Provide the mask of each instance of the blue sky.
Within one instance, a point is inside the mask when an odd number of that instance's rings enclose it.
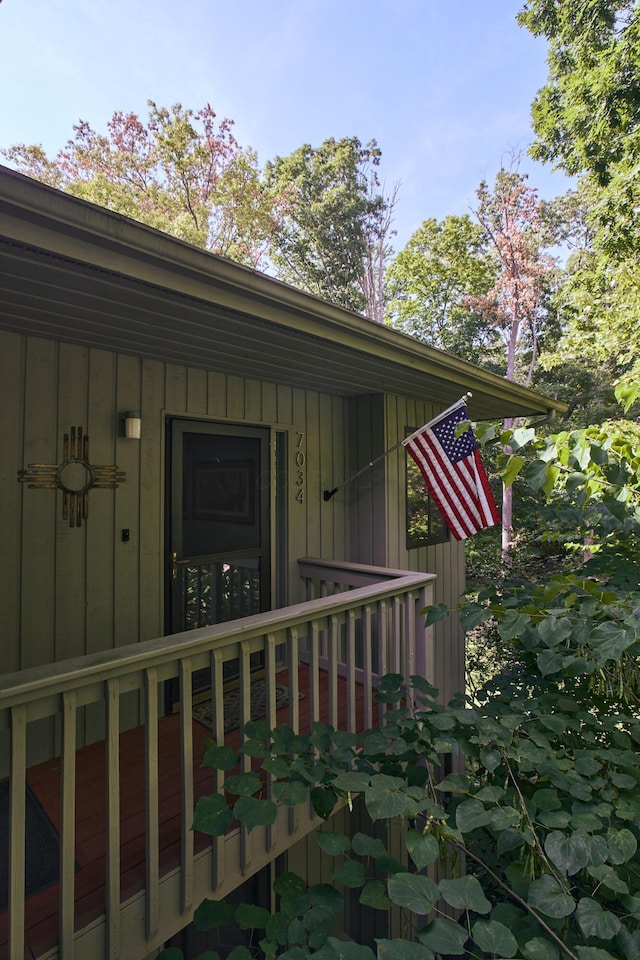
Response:
[[[255,0],[4,0],[0,4],[0,148],[19,142],[40,143],[52,155],[72,136],[72,125],[81,118],[102,131],[114,110],[135,111],[145,118],[147,98],[165,106],[177,102],[195,109],[209,101],[219,116],[234,119],[236,139],[257,151],[260,163],[310,142],[315,147],[328,137],[358,136],[364,143],[375,137],[382,151],[381,176],[388,187],[399,182],[395,247],[399,250],[425,218],[468,212],[481,178],[491,179],[510,152],[525,150],[531,139],[530,103],[546,76],[545,45],[515,24],[520,0]],[[522,166],[545,198],[557,195],[568,187],[564,177],[526,159]]]

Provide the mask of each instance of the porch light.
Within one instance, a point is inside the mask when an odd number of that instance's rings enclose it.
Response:
[[[124,436],[129,439],[133,439],[140,440],[141,434],[141,420],[140,413],[132,411],[128,411],[120,416],[124,423]]]

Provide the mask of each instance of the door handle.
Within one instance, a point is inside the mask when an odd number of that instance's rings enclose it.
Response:
[[[173,551],[171,554],[171,579],[175,581],[177,579],[178,573],[177,552]]]

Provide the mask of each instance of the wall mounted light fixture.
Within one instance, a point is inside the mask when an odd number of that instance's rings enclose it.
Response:
[[[141,434],[141,420],[140,413],[133,411],[128,411],[120,415],[119,419],[123,424],[123,436],[129,439],[135,439],[140,440]]]

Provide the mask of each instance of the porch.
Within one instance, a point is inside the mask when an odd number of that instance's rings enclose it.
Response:
[[[0,692],[0,730],[10,758],[10,824],[8,858],[8,909],[0,918],[0,954],[12,958],[146,958],[191,919],[194,910],[205,896],[223,896],[318,825],[310,808],[281,809],[272,828],[236,829],[215,840],[191,831],[192,812],[199,796],[218,788],[221,776],[199,766],[209,736],[239,746],[241,726],[251,717],[252,685],[258,660],[265,691],[263,715],[270,724],[286,723],[302,734],[317,720],[354,733],[375,725],[379,715],[373,692],[378,677],[388,672],[434,676],[431,632],[425,629],[417,612],[432,601],[433,575],[304,558],[297,565],[307,585],[307,603],[3,677]],[[25,900],[25,838],[27,785],[59,833],[59,880]],[[203,670],[210,676],[210,721],[194,720],[193,676]],[[56,758],[30,766],[30,748],[45,724],[54,726]],[[231,729],[229,697],[223,696],[225,665],[236,661],[239,728]],[[178,684],[179,710],[166,712],[163,692],[170,680]],[[288,690],[288,704],[279,707],[277,686]],[[250,758],[242,758],[243,769],[250,769]]]

